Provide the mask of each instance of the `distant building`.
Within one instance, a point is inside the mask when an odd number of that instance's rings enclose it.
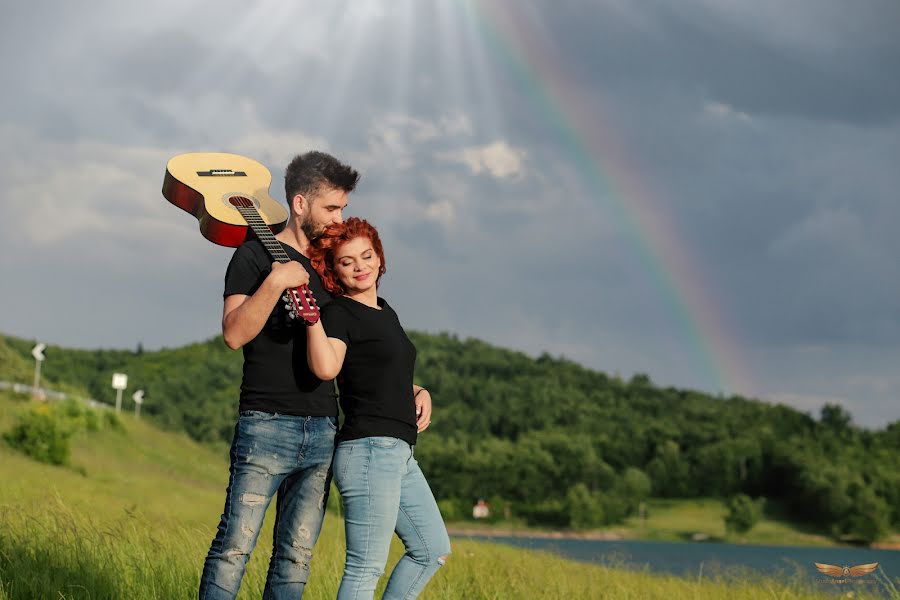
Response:
[[[490,511],[489,506],[483,499],[479,499],[473,507],[472,516],[476,519],[482,519],[490,517]]]

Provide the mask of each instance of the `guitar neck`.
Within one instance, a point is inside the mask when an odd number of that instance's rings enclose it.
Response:
[[[291,261],[280,243],[266,224],[254,206],[249,206],[235,206],[244,218],[251,229],[267,250],[273,259],[281,263],[286,263]]]

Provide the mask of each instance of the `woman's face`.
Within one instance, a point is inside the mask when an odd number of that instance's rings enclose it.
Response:
[[[335,274],[342,285],[348,293],[365,291],[375,286],[381,264],[370,240],[366,237],[357,237],[341,245],[335,253]]]

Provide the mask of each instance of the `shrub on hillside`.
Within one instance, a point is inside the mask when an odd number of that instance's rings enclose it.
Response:
[[[96,432],[103,427],[121,431],[124,427],[120,418],[111,411],[99,412],[84,405],[80,402],[71,399],[57,403],[46,403],[34,404],[18,416],[18,420],[11,430],[3,434],[3,438],[10,446],[39,461],[57,465],[68,465],[70,449],[70,438],[78,431]]]
[[[726,529],[730,532],[741,534],[747,533],[761,518],[764,499],[760,498],[755,500],[744,494],[737,494],[728,501],[728,513],[725,518]]]
[[[118,431],[124,431],[124,426],[121,420],[118,415],[114,412],[110,410],[105,410],[103,418],[103,424],[113,430]]]
[[[584,483],[578,483],[569,488],[566,499],[569,515],[569,526],[577,529],[596,528],[604,525],[605,517],[603,505],[599,495],[590,491]]]
[[[70,449],[69,441],[74,430],[65,423],[64,419],[55,414],[44,404],[35,409],[29,410],[20,415],[18,422],[9,432],[4,433],[3,437],[10,446],[41,462],[58,465],[68,464]]]
[[[460,506],[460,502],[455,499],[442,499],[437,502],[439,510],[444,521],[457,521],[462,520],[464,514]]]
[[[570,517],[566,498],[558,499],[554,498],[533,504],[526,504],[516,505],[515,510],[517,516],[523,517],[528,525],[535,525],[557,527],[567,527],[570,523]]]

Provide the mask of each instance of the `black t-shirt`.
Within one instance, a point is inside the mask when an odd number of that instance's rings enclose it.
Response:
[[[307,359],[306,328],[301,319],[291,319],[280,299],[261,332],[252,340],[243,346],[244,361],[239,410],[254,410],[299,416],[338,416],[334,381],[321,381],[309,369]],[[237,248],[226,271],[224,296],[236,294],[253,295],[271,271],[272,258],[259,240],[250,240]],[[290,259],[300,262],[310,274],[309,286],[320,308],[331,302],[331,297],[324,288],[319,277],[312,268],[308,259],[291,246],[281,244]]]
[[[328,336],[342,340],[347,344],[346,356],[338,380],[340,403],[346,417],[337,439],[346,440],[377,436],[397,437],[414,446],[417,435],[415,404],[412,389],[416,350],[403,329],[395,312],[383,298],[377,298],[380,310],[339,295],[322,310],[322,322]]]

